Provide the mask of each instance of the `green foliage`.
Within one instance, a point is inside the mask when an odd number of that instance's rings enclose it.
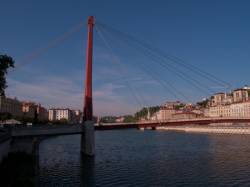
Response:
[[[61,122],[59,123],[66,124],[68,123],[68,120],[65,118],[61,118],[59,121]]]
[[[1,55],[0,53],[0,95],[4,96],[5,94],[5,89],[7,88],[6,77],[7,72],[8,68],[12,67],[13,69],[14,65],[14,59],[13,61],[12,57],[5,55]]]
[[[179,110],[185,106],[185,104],[181,103],[179,104],[174,106],[175,111],[176,110]]]
[[[27,117],[24,115],[21,117],[13,116],[9,119],[14,119],[21,122],[22,124],[33,123],[33,125],[46,124],[50,123],[49,122],[49,120],[47,120],[49,119],[41,120],[37,118],[33,118]]]
[[[136,122],[136,120],[134,116],[130,115],[125,115],[124,117],[124,121],[123,122],[125,123]]]
[[[145,107],[143,108],[139,111],[135,113],[135,119],[138,120],[141,118],[143,118],[147,117],[148,113],[148,108]],[[160,106],[151,106],[153,107],[149,107],[150,116],[151,116],[155,113],[160,110]]]
[[[202,108],[204,108],[208,106],[209,100],[207,98],[206,100],[199,102],[197,102],[197,105]]]
[[[23,124],[29,123],[33,123],[34,121],[34,119],[29,117],[23,116],[21,117],[14,117],[15,120],[16,118],[16,120],[21,122]]]
[[[56,125],[65,124],[69,124],[69,121],[65,118],[61,118],[63,119],[52,121],[51,123]]]
[[[115,123],[116,121],[116,117],[114,116],[105,116],[101,118],[100,121],[102,123]]]
[[[4,121],[12,118],[12,115],[9,113],[0,113],[0,121]]]

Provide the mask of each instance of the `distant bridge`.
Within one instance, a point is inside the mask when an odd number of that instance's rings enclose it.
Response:
[[[89,135],[86,131],[86,128],[81,123],[76,125],[50,125],[27,127],[16,127],[11,129],[9,133],[2,134],[0,137],[0,140],[2,140],[2,146],[4,142],[10,142],[10,152],[15,152],[22,151],[22,152],[38,154],[38,149],[40,141],[41,141],[49,137],[64,135],[80,134],[85,139],[89,139]],[[158,128],[167,127],[172,128],[170,127],[175,127],[179,126],[179,127],[187,125],[196,125],[197,127],[202,125],[206,125],[214,123],[250,123],[250,118],[197,118],[195,119],[182,119],[158,121],[146,121],[130,123],[115,123],[95,124],[93,130],[108,130],[131,129],[150,129],[154,130]],[[92,137],[92,138],[94,142],[94,137]]]
[[[131,128],[138,129],[145,128],[154,129],[158,127],[171,126],[194,125],[206,125],[214,123],[250,123],[250,118],[235,118],[229,117],[231,118],[207,118],[185,119],[175,119],[167,120],[147,121],[127,123],[109,123],[95,124],[95,130],[104,130],[133,129]],[[12,137],[23,137],[34,136],[32,137],[41,136],[54,136],[63,135],[80,134],[84,133],[84,131],[81,124],[77,125],[63,125],[49,126],[49,125],[38,127],[29,127],[13,128],[11,133]]]
[[[153,121],[149,121],[141,122],[137,123],[138,128],[155,128],[159,126],[173,126],[190,125],[195,125],[193,124],[200,125],[206,125],[214,123],[250,123],[250,118],[245,118],[227,117],[228,118],[223,117],[219,117],[217,118],[204,118],[186,119],[175,119],[165,120]]]

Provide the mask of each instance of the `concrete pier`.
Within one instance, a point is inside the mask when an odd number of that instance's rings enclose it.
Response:
[[[82,127],[83,128],[82,132],[83,131],[81,138],[81,153],[87,156],[94,156],[95,154],[95,133],[94,122],[92,121],[88,121],[84,122],[84,123]]]
[[[208,133],[225,134],[243,134],[250,135],[250,127],[240,127],[234,126],[236,127],[230,126],[174,126],[170,127],[157,127],[157,130],[161,130],[176,131],[181,131],[189,133]]]
[[[0,163],[1,163],[4,157],[8,156],[10,149],[11,137],[9,135],[5,134],[1,134],[0,137]]]

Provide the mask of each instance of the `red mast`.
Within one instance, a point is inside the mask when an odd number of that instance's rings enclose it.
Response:
[[[86,71],[85,90],[84,105],[83,112],[84,116],[83,117],[83,122],[86,121],[91,121],[93,118],[93,113],[92,94],[92,65],[93,47],[93,35],[94,17],[92,16],[91,15],[88,19],[88,38],[87,45],[86,64]]]

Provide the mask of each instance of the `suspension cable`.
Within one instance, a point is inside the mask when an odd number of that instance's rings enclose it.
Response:
[[[83,26],[84,25],[82,21],[81,22],[72,27],[72,28],[61,35],[49,41],[47,45],[43,47],[34,50],[29,54],[27,55],[21,60],[19,62],[16,66],[12,71],[14,71],[21,68],[26,65],[32,62],[34,62],[32,61],[46,52],[50,49],[56,46],[61,43],[67,39],[72,35],[81,29]]]
[[[230,84],[218,78],[213,75],[206,72],[198,68],[197,67],[186,62],[184,64],[184,60],[181,59],[172,55],[173,56],[167,55],[160,50],[152,47],[150,45],[146,44],[143,42],[130,35],[120,31],[110,26],[108,26],[105,24],[98,22],[99,25],[118,34],[130,39],[131,40],[135,42],[139,43],[145,47],[153,51],[154,51],[172,62],[174,62],[182,67],[184,67],[187,69],[196,73],[200,76],[212,82],[217,82],[215,83],[219,84],[224,87],[230,87]]]
[[[199,90],[203,93],[207,94],[211,94],[212,91],[208,92],[206,91],[208,90],[201,88],[204,87],[200,82],[194,79],[184,72],[180,70],[175,68],[172,64],[168,64],[170,65],[168,66],[164,63],[163,62],[162,58],[158,54],[153,51],[148,49],[149,48],[145,48],[145,46],[141,46],[141,44],[137,42],[136,44],[138,47],[136,48],[140,47],[140,51],[142,51],[143,52],[145,56],[147,56],[152,59],[154,59],[153,56],[154,56],[158,59],[153,61],[157,63],[160,65],[175,75],[176,75],[182,79],[183,79],[188,83],[195,87],[195,88]],[[125,39],[123,38],[122,38],[123,40]],[[147,50],[147,52],[144,51]],[[150,52],[151,54],[151,55],[149,54]],[[125,40],[127,40],[126,38]]]
[[[115,57],[116,57],[111,46],[102,34],[98,27],[98,25],[95,26],[97,27],[95,27],[99,36],[103,41],[106,46],[109,50],[111,54],[113,60],[112,62],[117,65],[118,65],[119,68],[121,73],[122,73],[125,78],[124,74],[125,74],[124,70],[121,65],[123,65],[118,61],[117,61]],[[137,103],[141,107],[143,107],[143,105],[139,98],[133,89],[130,85],[126,78],[125,79],[124,78],[125,82],[125,83],[128,88],[129,89],[131,94],[134,98]]]

